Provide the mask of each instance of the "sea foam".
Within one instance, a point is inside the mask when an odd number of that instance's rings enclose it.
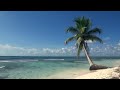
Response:
[[[43,59],[46,60],[65,60],[63,59]]]

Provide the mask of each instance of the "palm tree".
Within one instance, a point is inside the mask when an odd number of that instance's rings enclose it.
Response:
[[[91,58],[90,57],[89,52],[89,48],[87,42],[87,41],[91,40],[92,41],[97,41],[101,43],[103,43],[103,42],[97,35],[97,34],[101,34],[101,29],[99,28],[95,28],[91,29],[92,25],[91,21],[90,20],[90,19],[84,17],[84,16],[82,17],[76,18],[74,21],[76,25],[75,27],[70,27],[66,30],[67,34],[69,32],[73,34],[73,36],[69,38],[65,41],[65,44],[68,44],[68,42],[73,41],[75,40],[76,42],[76,44],[75,44],[77,48],[77,57],[79,58],[80,53],[83,49],[85,53],[85,54],[90,65],[90,70],[104,69],[109,67],[94,64]]]

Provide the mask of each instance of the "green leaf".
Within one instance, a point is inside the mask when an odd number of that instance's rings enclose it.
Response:
[[[94,34],[98,34],[97,33],[101,34],[102,32],[102,30],[98,28],[95,28],[87,32],[87,34],[92,34],[90,35]]]
[[[99,36],[98,38],[96,34],[99,34],[97,33],[101,34],[101,29],[99,28],[95,28],[91,29],[92,25],[92,23],[90,19],[89,18],[85,18],[83,15],[83,17],[79,17],[74,19],[75,25],[77,26],[73,27],[69,27],[66,31],[68,33],[69,32],[73,34],[74,34],[74,36],[70,38],[69,38],[65,41],[65,45],[66,44],[71,41],[76,40],[77,54],[78,58],[80,54],[81,49],[82,50],[84,42],[87,40],[97,41],[101,43],[103,43],[102,39],[99,38]],[[89,49],[88,45],[86,45],[86,49]]]
[[[69,38],[65,41],[65,44],[69,44],[67,43],[76,39],[75,38],[74,36]]]
[[[77,51],[77,55],[78,59],[80,55],[81,50],[82,52],[83,46],[82,42],[78,45]]]
[[[98,41],[98,42],[103,43],[102,39],[101,39],[98,37],[94,35],[89,35],[84,38],[87,40]]]
[[[78,30],[77,29],[73,27],[69,27],[66,31],[66,33],[71,32],[73,34],[77,34],[78,32]]]

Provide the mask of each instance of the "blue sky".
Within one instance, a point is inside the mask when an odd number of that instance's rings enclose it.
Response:
[[[70,38],[71,34],[66,34],[65,31],[69,26],[74,26],[74,22],[73,21],[75,17],[84,16],[85,16],[91,19],[93,24],[93,28],[97,26],[98,27],[100,27],[103,31],[102,35],[99,36],[104,40],[105,44],[106,45],[102,45],[98,43],[96,44],[90,45],[91,48],[99,46],[100,47],[102,46],[104,49],[108,47],[108,45],[111,45],[113,47],[117,47],[117,51],[113,51],[115,52],[119,51],[120,35],[119,37],[120,25],[120,11],[0,11],[0,46],[1,52],[0,50],[0,55],[54,55],[63,55],[61,54],[67,55],[72,45],[73,47],[71,50],[73,52],[69,55],[75,55],[73,50],[74,46],[74,43],[71,43],[65,47],[64,42],[69,36]],[[61,52],[62,52],[62,54],[58,53]],[[68,50],[68,52],[65,51]],[[19,51],[22,50],[24,51]]]

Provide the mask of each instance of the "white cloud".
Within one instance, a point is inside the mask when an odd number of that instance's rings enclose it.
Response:
[[[55,48],[54,49],[48,48],[43,48],[39,49],[35,48],[29,48],[17,47],[6,44],[7,45],[0,44],[0,56],[65,56],[69,55],[67,56],[72,56],[76,55],[76,47],[71,46],[71,47]],[[115,45],[101,44],[99,45],[95,44],[91,44],[89,45],[90,47],[89,46],[90,50],[90,55],[95,56],[113,56],[111,55],[116,56],[120,56],[120,42],[119,42]],[[82,51],[80,55],[84,55],[84,51],[83,53]]]
[[[75,47],[61,48],[54,49],[46,48],[39,49],[33,48],[27,48],[17,47],[6,44],[7,45],[0,44],[0,56],[48,56],[46,55],[50,56],[48,55],[55,56],[53,55],[57,56],[61,55],[59,56],[70,55],[75,55],[76,52]]]
[[[120,47],[120,42],[116,45],[119,45]]]
[[[95,47],[91,49],[91,53],[92,55],[103,56],[120,56],[120,46],[118,44],[112,45],[104,44],[98,47]]]
[[[84,42],[90,43],[94,43],[93,42],[92,40],[88,40]]]
[[[0,44],[0,55],[3,56],[8,56],[6,55],[10,56],[14,56],[21,55],[19,56],[26,55],[30,55],[33,54],[31,55],[38,54],[39,54],[37,49],[33,48],[29,49],[27,49],[20,47],[15,47],[7,44],[5,45]]]

